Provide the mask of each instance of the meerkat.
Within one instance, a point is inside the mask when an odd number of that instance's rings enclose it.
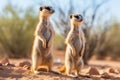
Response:
[[[84,53],[86,40],[85,39],[84,34],[81,28],[81,25],[83,21],[83,17],[79,14],[73,14],[69,16],[71,17],[70,18],[71,28],[69,32],[65,41],[65,44],[68,46],[66,46],[65,61],[65,66],[64,66],[60,69],[58,70],[61,72],[67,72],[65,73],[69,76],[76,76],[76,77],[78,76],[82,66],[83,66],[83,60],[82,58]],[[73,69],[75,73],[75,75],[72,75],[71,72]]]
[[[52,8],[51,6],[42,6],[38,9],[40,10],[39,18],[39,22],[36,28],[35,33],[35,37],[33,45],[32,54],[32,73],[33,71],[36,75],[37,73],[38,75],[39,71],[38,69],[41,67],[45,67],[47,70],[45,71],[51,71],[53,63],[53,41],[55,33],[53,28],[51,24],[49,19],[51,15],[55,12]]]

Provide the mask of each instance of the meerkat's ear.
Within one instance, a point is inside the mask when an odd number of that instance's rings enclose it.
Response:
[[[42,11],[43,7],[40,7],[39,10]]]
[[[72,15],[70,15],[70,20],[72,17]]]

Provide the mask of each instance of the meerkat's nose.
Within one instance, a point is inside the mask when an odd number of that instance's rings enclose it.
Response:
[[[79,15],[80,22],[81,21],[83,21],[83,19],[82,15]]]
[[[52,10],[52,13],[56,12],[54,11],[56,10]]]

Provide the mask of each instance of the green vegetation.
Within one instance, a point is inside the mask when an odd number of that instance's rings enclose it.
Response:
[[[110,56],[113,56],[114,59],[116,59],[116,57],[120,57],[120,24],[116,22],[112,24],[109,30],[106,34],[107,36],[106,35],[106,40],[104,45],[105,47],[104,46],[104,51],[107,51],[105,53]]]
[[[3,13],[5,14],[1,15],[0,20],[0,43],[1,47],[0,50],[2,51],[1,55],[6,55],[6,54],[10,57],[18,57],[16,58],[22,57],[26,57],[28,54],[26,53],[29,53],[30,56],[31,45],[32,47],[34,29],[35,29],[37,23],[36,23],[38,19],[37,20],[37,16],[33,16],[34,14],[32,9],[28,9],[24,12],[23,13],[21,18],[20,15],[20,14],[22,10],[21,10],[18,8],[11,6],[13,5],[8,4],[3,11],[4,11]]]
[[[65,50],[64,37],[61,35],[55,35],[55,40],[54,38],[55,43],[54,41],[54,47],[59,50]]]

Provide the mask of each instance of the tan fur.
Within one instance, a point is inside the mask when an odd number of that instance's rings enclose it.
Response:
[[[85,47],[85,41],[86,43],[85,39],[84,34],[80,26],[82,23],[83,19],[81,15],[77,14],[72,14],[71,16],[70,14],[71,28],[68,34],[65,42],[67,46],[66,48],[65,61],[65,66],[64,66],[58,71],[62,72],[66,71],[66,73],[69,77],[70,76],[72,75],[70,74],[72,70],[75,70],[75,76],[78,76],[79,72],[80,71],[82,66],[83,66],[83,59],[82,59]],[[77,15],[77,19],[76,17]]]
[[[40,7],[39,23],[38,24],[35,31],[35,37],[33,46],[32,55],[32,72],[37,73],[39,73],[39,70],[43,71],[41,70],[42,68],[44,72],[45,70],[43,68],[44,65],[46,70],[47,71],[51,71],[53,63],[53,50],[52,52],[53,48],[53,43],[54,33],[55,35],[52,25],[50,23],[49,18],[54,12],[54,10],[49,6],[44,6]],[[41,66],[41,69],[40,68]]]

